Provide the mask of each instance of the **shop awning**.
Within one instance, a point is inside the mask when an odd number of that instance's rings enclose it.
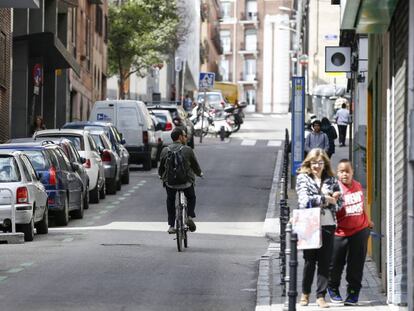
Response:
[[[0,0],[0,8],[31,8],[31,9],[35,8],[39,8],[39,0]]]
[[[58,38],[54,34],[50,32],[44,32],[42,33],[38,33],[27,35],[15,37],[13,39],[14,42],[28,41],[29,51],[29,55],[32,57],[43,57],[44,61],[44,65],[46,70],[51,70],[65,68],[70,68],[78,75],[80,75],[80,66]]]

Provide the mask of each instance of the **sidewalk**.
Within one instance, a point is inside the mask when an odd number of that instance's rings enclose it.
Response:
[[[326,299],[330,306],[328,310],[349,311],[347,310],[375,311],[391,310],[386,303],[386,297],[381,288],[381,282],[378,276],[375,264],[370,257],[367,257],[364,270],[363,287],[360,293],[359,306],[352,306],[336,305],[329,302],[328,295]],[[255,311],[267,310],[276,311],[287,310],[287,304],[285,310],[284,307],[288,297],[282,297],[282,287],[280,284],[279,236],[270,243],[267,254],[269,257],[269,265],[270,295],[269,299],[270,305],[266,306],[259,303]],[[337,164],[341,159],[350,157],[348,144],[345,148],[336,146],[336,152],[332,157],[332,167],[335,171]],[[322,310],[315,302],[316,298],[315,294],[316,282],[316,272],[313,284],[311,298],[309,306],[303,307],[296,305],[296,310],[311,311]],[[304,260],[302,251],[298,251],[298,261],[299,263],[297,273],[297,291],[298,293],[297,300],[298,302],[301,294],[301,286]],[[288,188],[288,203],[291,210],[296,207],[297,201],[296,190]],[[345,272],[344,272],[340,290],[344,299],[346,295],[346,287]],[[278,202],[279,198],[277,197],[277,201],[275,209],[275,213],[279,216],[279,207]]]

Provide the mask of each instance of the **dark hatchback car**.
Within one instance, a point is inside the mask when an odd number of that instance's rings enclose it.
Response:
[[[45,141],[41,142],[0,144],[0,149],[19,150],[27,155],[36,172],[40,176],[40,180],[45,187],[48,195],[48,205],[50,214],[56,216],[57,225],[67,225],[69,220],[69,214],[74,218],[83,218],[84,210],[84,185],[77,171],[81,165],[75,163],[71,163],[60,146],[51,142]]]
[[[118,130],[112,123],[95,121],[77,121],[75,122],[70,122],[65,124],[62,128],[75,129],[84,129],[88,130],[88,127],[92,129],[98,127],[103,129],[108,137],[112,145],[113,150],[117,153],[121,160],[121,180],[123,184],[129,184],[129,159],[130,155],[126,148],[124,147],[125,141],[122,137],[122,135]]]

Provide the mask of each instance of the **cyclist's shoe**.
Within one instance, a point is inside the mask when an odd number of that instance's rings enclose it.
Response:
[[[340,294],[339,289],[335,288],[330,288],[328,287],[327,291],[331,302],[336,304],[343,303],[343,299]]]
[[[358,304],[359,296],[359,292],[354,290],[349,290],[346,298],[344,304],[346,306],[357,306]]]
[[[175,234],[176,233],[176,229],[172,226],[170,226],[167,232],[170,234]]]
[[[193,217],[188,216],[186,224],[188,225],[190,232],[192,232],[196,231],[196,226],[192,218]]]

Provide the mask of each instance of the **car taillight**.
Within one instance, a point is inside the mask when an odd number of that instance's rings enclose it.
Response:
[[[148,132],[147,131],[143,131],[143,140],[144,144],[148,144],[149,140],[148,136]]]
[[[172,130],[172,123],[168,122],[167,122],[165,126],[165,127],[164,131],[168,131]]]
[[[225,102],[223,101],[221,103],[221,105],[224,109],[225,105]]]
[[[86,159],[85,163],[82,165],[86,168],[91,168],[91,163],[90,159]]]
[[[49,184],[55,186],[57,182],[56,181],[56,171],[55,167],[52,166],[49,170]]]
[[[162,138],[158,138],[158,143],[161,144],[162,142]]]
[[[16,191],[16,202],[17,204],[22,203],[28,203],[28,192],[26,187],[18,187]]]
[[[108,150],[104,150],[102,153],[101,158],[103,162],[111,162],[111,156],[109,151]]]

